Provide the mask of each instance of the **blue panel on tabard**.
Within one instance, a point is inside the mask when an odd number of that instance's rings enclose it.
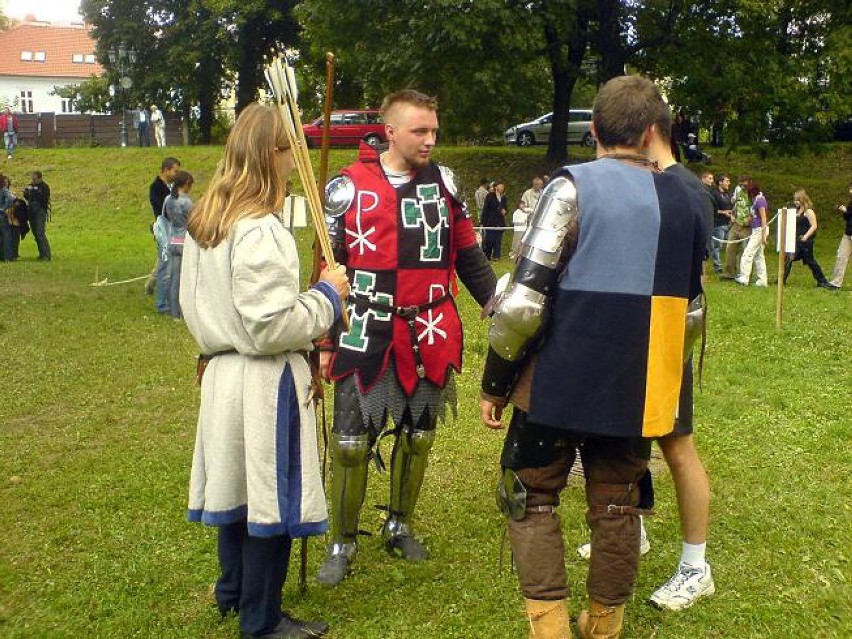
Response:
[[[590,163],[569,167],[578,191],[580,231],[577,248],[566,269],[559,287],[565,290],[572,290],[647,295],[652,295],[660,221],[659,203],[651,172],[647,169],[612,159],[602,159]]]

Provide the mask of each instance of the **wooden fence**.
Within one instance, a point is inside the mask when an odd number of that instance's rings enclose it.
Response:
[[[124,118],[127,135],[127,145],[137,146],[137,135],[133,125],[132,111],[127,111],[122,115],[60,114],[49,112],[26,114],[18,114],[19,129],[18,136],[18,145],[39,148],[53,148],[59,146],[121,146],[121,119]],[[176,115],[166,115],[166,146],[185,144],[183,118]],[[149,128],[150,146],[156,146],[153,128]]]

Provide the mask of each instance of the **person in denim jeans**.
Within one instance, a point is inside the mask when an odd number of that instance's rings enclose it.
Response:
[[[713,180],[715,184],[711,191],[714,202],[714,222],[712,236],[711,256],[715,272],[720,274],[723,270],[721,260],[721,249],[723,242],[728,239],[729,226],[731,222],[733,205],[728,191],[730,187],[730,178],[725,174],[717,174]]]
[[[0,130],[2,130],[4,137],[4,145],[7,151],[7,159],[12,159],[14,151],[17,145],[18,125],[18,121],[17,116],[12,113],[11,109],[7,107],[2,115],[0,115]]]
[[[164,219],[159,230],[159,235],[163,238],[162,242],[158,239],[158,222],[164,209],[164,203],[170,192],[170,185],[181,165],[180,161],[173,157],[167,157],[162,160],[160,173],[154,179],[149,188],[149,200],[154,217],[154,223],[152,229],[157,247],[157,261],[154,268],[145,285],[145,293],[150,294],[157,290],[156,308],[159,313],[169,313],[168,298],[168,269],[167,262],[168,236],[167,221]],[[165,251],[167,259],[162,259]]]

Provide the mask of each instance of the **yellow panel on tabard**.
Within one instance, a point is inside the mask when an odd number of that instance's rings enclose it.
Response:
[[[681,386],[684,362],[683,357],[687,300],[683,298],[652,296],[651,303],[649,350],[643,425],[643,437],[657,437],[665,435],[673,430]]]

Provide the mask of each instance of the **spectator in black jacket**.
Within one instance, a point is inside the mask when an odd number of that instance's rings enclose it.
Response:
[[[501,249],[503,232],[502,227],[506,227],[506,216],[508,204],[505,192],[505,184],[501,182],[495,182],[493,191],[486,196],[480,222],[485,229],[484,236],[483,249],[489,260],[497,260],[501,258]]]
[[[24,190],[23,195],[27,202],[29,222],[38,250],[40,261],[50,261],[52,257],[50,245],[46,236],[46,227],[50,205],[50,188],[43,178],[42,172],[37,170],[31,173],[31,183]]]

